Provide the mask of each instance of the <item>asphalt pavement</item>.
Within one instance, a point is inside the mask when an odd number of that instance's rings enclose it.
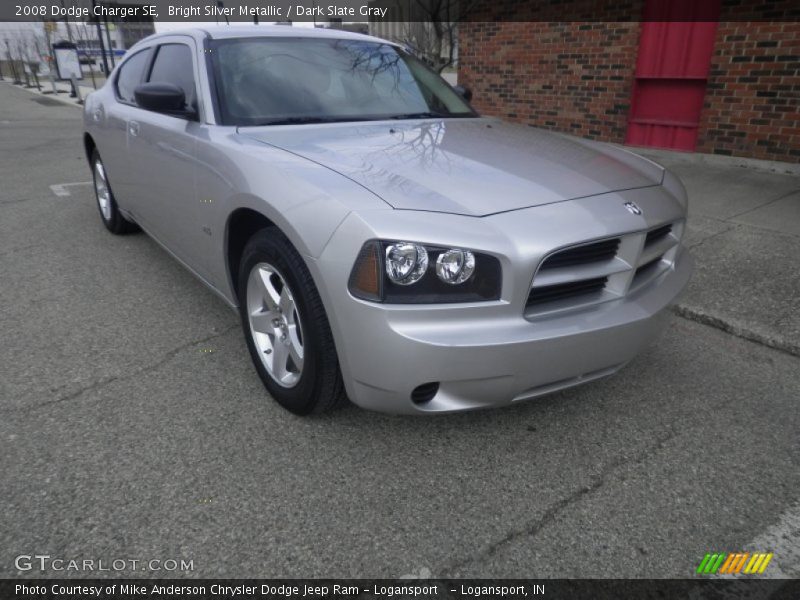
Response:
[[[102,227],[88,182],[90,178],[81,143],[80,110],[0,82],[0,560],[0,577],[40,577],[39,569],[19,570],[17,556],[41,554],[67,559],[187,560],[193,570],[181,572],[122,570],[119,575],[213,577],[392,577],[429,572],[434,576],[599,577],[691,577],[706,551],[774,550],[772,574],[800,576],[798,516],[800,512],[800,328],[798,324],[798,225],[768,212],[798,195],[800,177],[722,165],[699,168],[697,162],[666,156],[698,200],[692,207],[688,240],[698,261],[697,273],[662,339],[615,377],[509,408],[430,418],[385,416],[350,407],[315,418],[297,418],[278,407],[267,395],[251,365],[236,315],[144,234],[115,238]],[[44,576],[90,576],[98,573],[45,571]]]

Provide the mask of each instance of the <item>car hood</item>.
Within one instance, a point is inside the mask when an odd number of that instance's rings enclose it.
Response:
[[[481,216],[612,192],[661,184],[663,167],[617,147],[492,119],[478,118],[413,121],[391,121],[240,128],[239,134],[309,159],[349,178],[370,190],[394,208]]]

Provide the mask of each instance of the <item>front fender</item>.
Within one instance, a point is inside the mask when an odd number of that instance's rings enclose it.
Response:
[[[239,209],[248,209],[260,214],[280,229],[303,257],[312,259],[318,257],[339,225],[351,211],[365,207],[392,210],[382,200],[366,189],[345,177],[325,167],[286,151],[253,141],[236,134],[233,128],[215,128],[209,134],[209,139],[198,144],[198,160],[204,167],[200,169],[196,183],[198,195],[201,201],[208,199],[207,206],[213,214],[213,229],[216,246],[213,270],[218,281],[226,281],[232,292],[233,274],[229,273],[227,254],[230,217]]]

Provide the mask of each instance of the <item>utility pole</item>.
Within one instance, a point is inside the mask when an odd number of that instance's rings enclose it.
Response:
[[[68,38],[70,42],[73,42],[73,38],[72,33],[69,22],[67,17],[65,15],[64,20],[65,26],[67,30],[67,32]],[[61,7],[66,11],[65,3],[64,0],[60,0]]]
[[[31,88],[29,75],[26,69],[26,65],[25,56],[23,52],[21,44],[17,37],[16,43],[16,47],[21,69],[23,74],[25,78],[25,88]]]
[[[5,38],[5,42],[7,50],[7,54],[8,56],[14,84],[19,84],[22,82],[18,76],[13,57],[11,52],[11,48],[9,40]]]
[[[105,76],[107,77],[110,72],[107,58],[105,50],[102,32],[102,28],[100,24],[100,17],[95,15],[95,22],[97,33],[103,64]],[[92,0],[92,4],[93,14],[95,14],[95,10],[96,6],[95,0]]]
[[[111,68],[114,69],[115,65],[114,46],[113,46],[110,34],[110,28],[107,15],[104,12],[103,19],[105,25],[106,39],[111,61]],[[106,76],[110,75],[107,72]]]

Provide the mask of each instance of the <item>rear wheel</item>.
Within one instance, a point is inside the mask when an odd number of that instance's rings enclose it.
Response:
[[[269,227],[255,234],[246,245],[241,260],[238,278],[241,320],[250,353],[257,371],[268,391],[277,402],[290,411],[301,415],[329,410],[345,399],[339,365],[328,320],[321,300],[305,263],[289,241],[277,228]]]
[[[96,149],[92,155],[92,166],[94,189],[98,207],[102,221],[106,228],[111,232],[115,234],[122,234],[131,233],[139,230],[137,225],[125,219],[120,212],[112,192],[105,167]]]

